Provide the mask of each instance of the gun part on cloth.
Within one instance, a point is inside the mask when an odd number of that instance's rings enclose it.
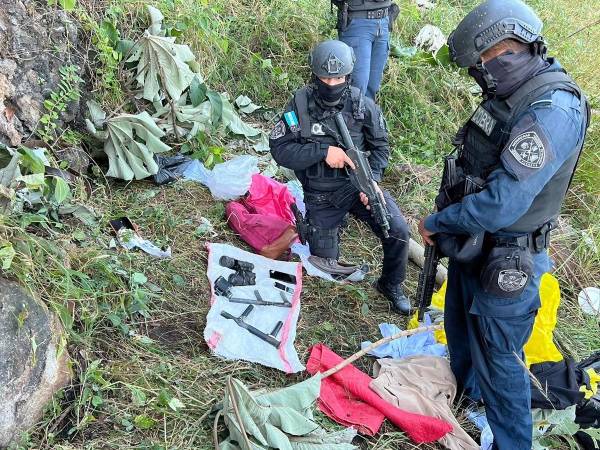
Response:
[[[260,306],[291,307],[292,303],[287,298],[283,292],[280,292],[281,301],[271,301],[263,299],[258,290],[254,290],[254,294],[255,298],[248,298],[234,297],[232,294],[231,289],[233,285],[223,277],[221,276],[216,279],[214,284],[215,292],[219,295],[227,298],[230,302],[235,303],[247,304]]]
[[[296,279],[295,275],[293,275],[278,271],[274,270],[270,270],[269,275],[271,279],[278,280],[283,282],[292,284],[296,285]]]
[[[234,270],[236,272],[229,275],[228,279],[232,286],[241,286],[256,285],[256,274],[253,272],[254,264],[244,261],[239,260],[223,255],[219,260],[219,264],[224,267]]]
[[[270,333],[265,333],[253,326],[245,322],[246,319],[252,311],[254,306],[250,304],[238,318],[225,311],[221,311],[221,316],[227,319],[233,320],[238,326],[245,329],[255,336],[278,349],[282,342],[275,338],[283,326],[283,321],[278,322]]]
[[[335,122],[342,138],[346,153],[355,165],[355,170],[348,170],[351,182],[358,190],[366,195],[368,199],[371,214],[381,229],[384,237],[389,238],[389,213],[385,205],[385,201],[380,191],[376,190],[376,186],[368,160],[366,152],[362,152],[354,145],[348,129],[341,112],[335,113]]]
[[[274,285],[274,287],[278,289],[286,292],[292,294],[294,293],[294,289],[287,286],[281,283],[277,282],[275,282]]]
[[[254,267],[254,264],[244,261],[238,260],[234,258],[223,255],[219,260],[219,264],[224,267],[229,268],[237,272],[242,271],[253,271]]]

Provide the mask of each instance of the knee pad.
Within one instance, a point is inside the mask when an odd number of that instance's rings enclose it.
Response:
[[[337,260],[339,257],[339,227],[331,228],[324,228],[312,226],[307,240],[310,248],[311,254],[324,258],[332,258]]]

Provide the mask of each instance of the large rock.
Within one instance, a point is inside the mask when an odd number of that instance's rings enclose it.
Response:
[[[55,90],[60,80],[59,68],[67,64],[78,65],[78,52],[72,50],[78,46],[78,28],[65,12],[57,8],[49,8],[46,1],[24,0],[0,0],[0,142],[12,146],[17,146],[30,136],[35,129],[41,116],[45,113],[43,102]],[[69,107],[62,115],[59,125],[76,120],[80,110],[78,101],[70,103]]]
[[[62,333],[62,328],[57,318],[40,302],[31,297],[16,283],[0,278],[0,448],[6,447],[23,432],[39,421],[42,416],[44,407],[56,391],[70,384],[71,375],[68,365],[68,355],[65,348],[59,353],[59,344]]]

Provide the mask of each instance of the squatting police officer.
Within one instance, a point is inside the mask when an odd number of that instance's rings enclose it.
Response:
[[[339,39],[354,49],[356,57],[356,64],[352,79],[352,84],[360,89],[367,97],[374,99],[380,87],[384,70],[388,59],[390,33],[393,23],[399,12],[398,6],[389,0],[331,0],[338,7],[338,17],[337,26]]]
[[[310,54],[309,61],[313,75],[309,84],[295,92],[282,117],[270,133],[270,147],[273,158],[280,165],[294,170],[304,189],[308,220],[311,231],[307,238],[312,254],[322,259],[327,266],[335,269],[339,255],[339,239],[340,227],[348,213],[367,223],[382,240],[384,254],[382,274],[375,286],[390,301],[393,310],[407,315],[411,306],[402,289],[407,264],[409,235],[408,227],[397,205],[387,192],[383,193],[390,216],[389,238],[384,238],[381,230],[367,208],[368,199],[351,184],[347,171],[355,166],[341,147],[342,140],[334,119],[336,113],[341,112],[354,143],[359,150],[370,152],[369,161],[375,182],[380,182],[388,162],[389,148],[386,124],[381,111],[377,105],[349,83],[355,61],[353,50],[343,42],[332,40],[319,43]]]
[[[538,292],[541,275],[551,267],[547,251],[551,230],[558,215],[581,152],[590,115],[587,101],[579,88],[554,58],[546,58],[546,45],[541,35],[542,23],[533,10],[519,0],[488,0],[471,11],[459,24],[448,40],[451,56],[455,63],[466,68],[483,90],[483,101],[457,135],[458,158],[452,162],[454,180],[447,181],[436,202],[442,210],[422,220],[419,227],[422,238],[431,245],[435,239],[441,249],[444,238],[462,242],[469,236],[484,236],[482,253],[472,261],[461,261],[450,255],[445,311],[445,325],[452,368],[460,387],[474,401],[483,400],[494,437],[494,448],[502,450],[530,450],[532,446],[532,426],[529,379],[523,364],[523,347],[530,335],[540,301]],[[460,198],[466,185],[478,186],[477,192]]]

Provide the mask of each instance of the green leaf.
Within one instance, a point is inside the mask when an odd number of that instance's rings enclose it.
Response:
[[[143,88],[143,98],[150,101],[159,100],[161,90],[167,94],[172,100],[178,100],[184,91],[189,87],[194,75],[187,62],[196,59],[188,46],[175,43],[176,37],[165,37],[156,35],[160,28],[160,22],[162,15],[156,8],[148,7],[152,20],[152,24],[147,33],[142,36],[126,62],[137,62],[136,75],[136,80],[139,86]]]
[[[168,402],[168,406],[174,411],[179,411],[177,410],[182,409],[186,406],[177,398],[174,397]]]
[[[27,147],[22,147],[18,150],[22,155],[21,162],[22,166],[26,168],[30,172],[34,174],[43,174],[45,171],[45,164],[43,160],[36,154],[34,150]]]
[[[119,32],[116,28],[113,22],[108,20],[104,20],[100,25],[100,29],[103,35],[107,37],[111,45],[111,46],[115,47],[119,40]]]
[[[202,83],[200,79],[196,75],[192,81],[190,87],[190,99],[194,107],[200,105],[204,100],[206,98],[207,90],[206,84]]]
[[[368,316],[370,309],[368,304],[367,303],[363,303],[361,307],[361,314],[364,316]]]
[[[136,272],[131,275],[131,276],[130,280],[132,285],[142,285],[146,283],[148,281],[146,276],[142,273]]]
[[[103,400],[101,396],[97,395],[94,395],[91,402],[94,407],[97,407],[102,405],[103,404]]]
[[[222,118],[224,126],[228,128],[232,132],[235,134],[242,135],[246,137],[251,137],[259,135],[261,132],[260,130],[253,127],[242,121],[240,117],[234,110],[232,105],[228,101],[222,102]]]
[[[186,284],[184,279],[181,275],[177,274],[174,274],[172,278],[173,282],[178,286],[183,286]]]
[[[246,114],[250,114],[257,110],[262,107],[261,106],[254,104],[250,98],[243,95],[241,95],[236,98],[235,103],[240,111]]]
[[[37,173],[18,177],[17,180],[18,181],[25,183],[26,187],[31,190],[37,190],[41,189],[46,186],[45,181],[45,177],[43,173]]]
[[[441,65],[442,65],[446,66],[451,65],[452,62],[450,57],[449,48],[447,44],[446,44],[440,48],[435,54],[434,56],[437,62]]]
[[[145,111],[137,115],[125,114],[109,119],[106,123],[107,132],[100,132],[90,129],[88,120],[88,129],[100,139],[104,140],[104,150],[109,159],[109,169],[106,176],[127,180],[135,179],[142,179],[158,173],[158,166],[154,159],[154,154],[170,150],[169,146],[159,140],[165,134],[156,124],[154,119]]]
[[[76,4],[76,0],[59,0],[59,2],[62,8],[67,11],[70,11],[74,9]]]
[[[72,330],[72,326],[74,321],[71,313],[66,306],[58,303],[54,303],[53,305],[56,312],[59,316],[65,330],[70,331]]]
[[[13,260],[16,254],[14,249],[12,243],[8,242],[6,243],[0,244],[0,256],[1,266],[2,270],[6,270],[10,269]]]
[[[131,386],[130,389],[131,393],[132,401],[135,406],[143,406],[146,404],[147,398],[146,394],[140,389],[136,387]]]
[[[70,189],[67,183],[63,178],[59,177],[54,178],[55,183],[54,190],[54,199],[57,204],[61,204],[69,197],[70,193]]]
[[[134,418],[134,423],[137,428],[141,430],[147,430],[152,428],[157,424],[156,420],[151,418],[146,415],[139,415]]]
[[[215,91],[209,89],[205,92],[208,98],[212,109],[211,116],[211,122],[213,126],[217,126],[221,119],[223,115],[224,111],[224,103],[221,94]]]
[[[128,55],[131,50],[135,44],[135,42],[131,40],[127,39],[122,39],[117,42],[116,47],[116,51],[122,55]]]

